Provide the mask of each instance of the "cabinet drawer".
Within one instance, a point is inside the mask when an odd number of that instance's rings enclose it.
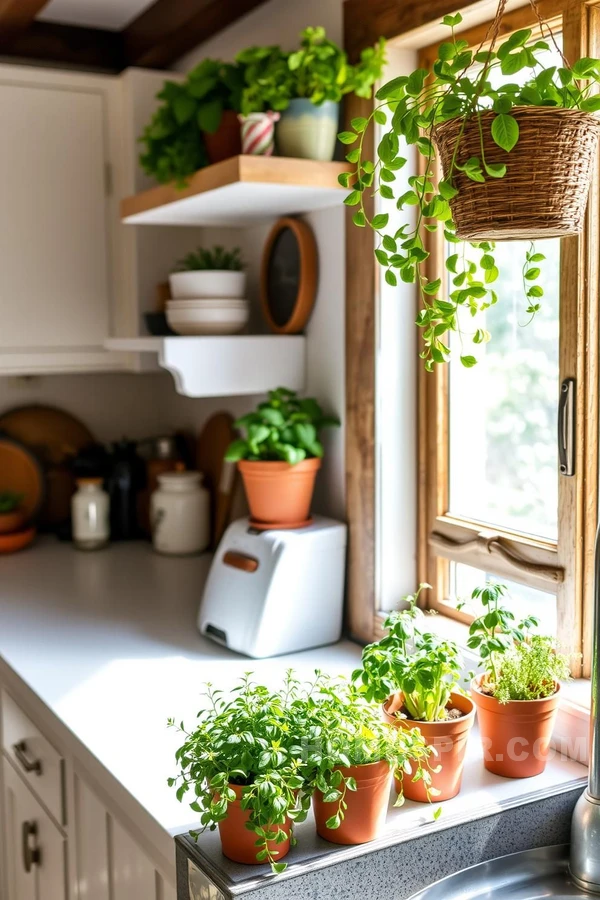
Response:
[[[4,752],[28,783],[32,791],[43,803],[59,823],[65,824],[63,796],[63,768],[61,756],[40,731],[7,693],[3,691],[1,699],[2,703],[2,727]]]

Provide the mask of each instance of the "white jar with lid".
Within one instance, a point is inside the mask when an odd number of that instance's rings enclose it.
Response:
[[[72,525],[72,536],[74,544],[78,549],[87,550],[100,549],[108,544],[110,536],[110,522],[109,518],[110,500],[107,492],[103,490],[103,480],[99,478],[83,478],[77,480],[77,490],[71,501]]]
[[[151,494],[151,518],[153,547],[160,553],[172,555],[186,555],[200,552],[208,548],[210,541],[210,494],[201,484],[202,474],[196,471],[177,471],[158,474],[159,487]]]

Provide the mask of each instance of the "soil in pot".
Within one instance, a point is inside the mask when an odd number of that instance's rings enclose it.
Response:
[[[312,457],[294,465],[281,461],[239,461],[238,467],[242,477],[249,506],[251,519],[261,525],[275,524],[289,528],[305,524],[309,517],[316,476],[322,460]]]
[[[353,845],[365,843],[375,839],[385,821],[390,793],[391,769],[388,761],[380,761],[375,763],[345,767],[338,767],[344,776],[356,778],[357,791],[346,791],[345,800],[348,805],[343,819],[338,829],[327,828],[326,823],[337,811],[339,801],[325,803],[321,792],[316,791],[313,797],[313,805],[318,835],[335,844]]]
[[[222,114],[221,121],[217,131],[213,133],[203,132],[204,141],[209,161],[213,164],[237,155],[241,154],[241,129],[237,113],[232,110],[225,110]]]
[[[431,787],[438,791],[431,799],[437,802],[450,799],[458,794],[460,790],[465,756],[468,738],[475,719],[475,706],[470,698],[458,692],[453,692],[447,707],[449,717],[443,721],[433,722],[414,721],[408,718],[399,718],[395,713],[402,710],[402,694],[391,696],[382,707],[385,720],[396,727],[409,728],[418,728],[428,746],[435,747],[438,756],[432,756],[430,760],[431,769],[441,768],[439,772],[431,771]],[[430,802],[424,782],[420,780],[416,782],[412,782],[413,775],[405,774],[401,777],[395,776],[396,789],[408,799],[420,802]]]
[[[227,818],[218,824],[223,853],[227,858],[239,863],[252,865],[265,864],[265,860],[259,862],[255,857],[261,848],[256,846],[257,836],[254,831],[247,830],[246,825],[250,816],[250,811],[242,809],[241,802],[243,787],[236,785],[230,785],[237,795],[237,799],[229,804]],[[285,823],[280,826],[272,826],[272,830],[275,834],[281,828],[288,836],[287,840],[278,844],[274,841],[268,841],[269,851],[275,854],[274,861],[280,861],[288,853],[290,848],[291,820],[287,819]]]
[[[502,705],[493,697],[480,689],[483,676],[479,676],[471,683],[471,695],[477,707],[484,759],[484,765],[487,770],[501,776],[513,778],[531,777],[544,771],[560,696],[560,685],[556,682],[556,691],[552,696],[536,700],[511,701]]]
[[[289,104],[276,127],[276,138],[278,153],[283,156],[328,161],[333,159],[338,131],[339,105],[333,101],[326,101],[318,106],[305,98],[294,98]]]

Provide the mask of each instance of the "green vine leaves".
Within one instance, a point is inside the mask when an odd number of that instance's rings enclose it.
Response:
[[[458,195],[455,175],[460,172],[476,184],[505,177],[509,165],[486,160],[481,113],[494,111],[490,134],[494,143],[509,154],[519,142],[519,125],[512,112],[516,106],[549,106],[578,109],[591,113],[600,110],[600,96],[590,94],[600,80],[600,60],[585,57],[571,66],[545,66],[540,56],[551,49],[545,40],[532,40],[532,29],[518,30],[494,50],[474,51],[454,33],[463,18],[458,14],[442,19],[451,32],[450,39],[441,43],[431,71],[419,68],[407,76],[396,77],[381,87],[375,97],[381,102],[368,118],[354,118],[350,130],[338,135],[341,142],[352,147],[345,158],[356,168],[339,176],[340,185],[351,190],[344,203],[356,209],[352,220],[357,227],[370,226],[377,235],[376,258],[385,271],[385,282],[394,287],[400,282],[418,285],[422,306],[417,318],[423,339],[422,357],[428,371],[450,359],[449,335],[455,331],[460,337],[462,365],[472,367],[478,360],[463,348],[466,337],[476,345],[487,343],[491,336],[484,327],[474,327],[465,332],[463,323],[499,302],[496,283],[500,275],[491,240],[465,244],[457,238],[450,202]],[[544,288],[539,284],[544,256],[530,245],[522,272],[527,314],[532,318],[539,310]],[[435,127],[452,119],[462,119],[448,171],[441,178],[436,172]],[[428,279],[427,262],[430,255],[423,239],[426,232],[442,231],[448,248],[445,263],[447,278]],[[415,217],[398,228],[392,228],[388,212],[378,212],[370,219],[365,208],[365,193],[393,202],[398,210],[407,212],[412,206]],[[477,116],[481,138],[481,152],[460,163],[458,150],[467,121]],[[374,126],[385,128],[373,160],[365,159],[363,149],[365,134]],[[407,144],[423,158],[419,174],[410,174],[398,189],[398,175],[408,164]]]

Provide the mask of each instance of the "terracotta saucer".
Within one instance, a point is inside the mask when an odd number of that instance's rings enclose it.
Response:
[[[308,519],[297,523],[266,523],[251,519],[249,519],[249,527],[258,531],[277,530],[289,530],[305,528],[313,524],[313,518],[309,517]]]
[[[16,552],[23,549],[32,543],[36,535],[36,528],[29,528],[24,530],[6,534],[0,534],[0,554],[7,554]]]

